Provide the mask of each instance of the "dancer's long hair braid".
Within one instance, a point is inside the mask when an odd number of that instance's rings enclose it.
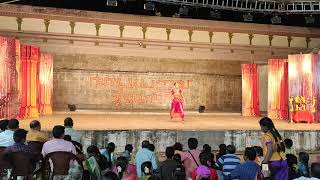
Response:
[[[260,125],[267,127],[268,131],[269,130],[276,142],[277,147],[277,151],[280,152],[284,152],[285,150],[285,146],[281,136],[277,129],[275,128],[274,124],[270,118],[266,117],[265,117],[261,119],[259,123],[260,123]]]

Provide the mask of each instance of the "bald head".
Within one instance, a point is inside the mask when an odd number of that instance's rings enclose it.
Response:
[[[36,130],[40,131],[41,129],[41,125],[39,121],[38,120],[34,120],[30,122],[30,129]]]

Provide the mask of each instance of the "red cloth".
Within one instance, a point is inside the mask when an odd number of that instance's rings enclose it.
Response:
[[[210,180],[218,180],[218,175],[215,169],[210,168]],[[197,169],[194,169],[193,173],[192,171],[192,180],[196,180],[197,174]]]

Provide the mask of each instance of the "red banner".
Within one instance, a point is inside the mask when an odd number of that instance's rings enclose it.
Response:
[[[268,64],[269,68],[268,75],[268,117],[272,118],[273,119],[282,119],[287,120],[288,118],[288,63],[287,59],[269,59]]]
[[[259,106],[259,101],[258,82],[258,78],[257,65],[255,64],[243,64],[241,65],[242,69],[242,112],[243,116],[258,116],[260,115]]]
[[[318,103],[320,99],[319,92],[319,74],[320,66],[319,55],[313,54],[300,54],[296,55],[289,55],[288,61],[289,75],[289,100],[290,120],[296,122],[307,122],[311,123],[319,120],[319,107]]]

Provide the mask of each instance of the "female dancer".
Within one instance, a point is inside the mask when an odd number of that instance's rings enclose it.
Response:
[[[267,117],[263,117],[259,122],[259,123],[264,134],[262,137],[262,142],[264,159],[262,163],[263,164],[268,164],[269,166],[269,170],[271,171],[271,175],[272,179],[277,180],[288,180],[288,166],[285,153],[285,147],[280,134],[279,133],[276,129],[271,119]]]
[[[174,86],[174,87],[171,91],[173,99],[171,105],[171,111],[170,113],[171,119],[180,117],[182,120],[183,121],[184,121],[184,117],[183,104],[184,98],[182,94],[182,90],[181,89],[180,90],[178,85],[175,81]]]

